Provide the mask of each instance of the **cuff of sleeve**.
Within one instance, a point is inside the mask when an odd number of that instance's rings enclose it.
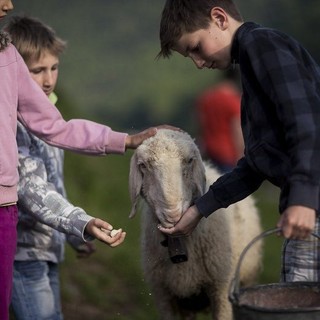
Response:
[[[93,237],[84,231],[87,225],[90,220],[94,219],[94,218],[86,213],[83,209],[78,207],[74,207],[74,211],[75,211],[77,217],[73,223],[73,234],[76,236],[81,238],[85,242],[94,240],[94,237]]]
[[[301,181],[295,181],[290,183],[290,191],[288,199],[288,206],[297,205],[305,206],[317,210],[319,206],[319,185],[315,185]]]
[[[123,133],[114,131],[111,131],[108,137],[108,142],[105,146],[105,153],[108,154],[110,153],[115,154],[124,154],[126,150],[125,146],[125,142],[126,138],[128,135],[127,133]]]
[[[89,222],[90,221],[93,219],[94,219],[94,218],[88,215],[88,220],[85,225],[84,225],[82,234],[82,238],[85,242],[89,242],[95,240],[95,237],[94,237],[86,232],[85,229],[87,225]]]
[[[217,202],[211,189],[209,189],[209,191],[200,198],[195,201],[195,204],[199,212],[205,217],[207,217],[212,213],[218,209],[221,208],[221,205]]]

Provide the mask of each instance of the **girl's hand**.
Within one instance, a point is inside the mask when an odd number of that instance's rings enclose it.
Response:
[[[181,129],[173,126],[167,125],[160,125],[156,127],[151,127],[139,133],[132,135],[128,135],[126,138],[125,146],[126,144],[126,149],[135,149],[145,140],[155,135],[156,134],[158,129],[167,129],[179,131],[183,131]]]

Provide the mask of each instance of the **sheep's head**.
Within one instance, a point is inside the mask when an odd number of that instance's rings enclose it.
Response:
[[[165,129],[160,129],[154,137],[148,139],[140,146],[136,150],[131,159],[130,169],[129,184],[132,207],[130,218],[135,215],[137,208],[137,204],[140,196],[143,198],[156,214],[157,218],[163,226],[170,227],[177,223],[181,216],[194,201],[204,193],[206,184],[205,175],[205,171],[199,150],[192,139],[187,133]]]

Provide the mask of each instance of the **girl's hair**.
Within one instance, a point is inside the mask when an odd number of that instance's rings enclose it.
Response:
[[[166,2],[162,14],[160,25],[160,34],[161,50],[157,57],[168,58],[172,53],[172,48],[180,38],[184,32],[188,32],[188,33],[209,27],[211,9],[215,7],[219,7],[221,8],[234,19],[240,22],[242,21],[241,15],[235,4],[232,0],[166,0]]]
[[[8,23],[4,26],[4,30],[9,33],[13,43],[27,64],[33,61],[36,61],[40,59],[42,54],[46,51],[57,57],[62,53],[63,53],[66,47],[66,42],[58,37],[53,29],[36,18],[29,17],[24,15],[25,16],[12,16]]]

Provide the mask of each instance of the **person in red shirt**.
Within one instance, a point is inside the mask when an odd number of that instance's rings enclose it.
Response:
[[[232,69],[226,71],[223,80],[215,86],[204,91],[198,98],[196,104],[197,111],[200,128],[200,147],[203,157],[211,161],[217,169],[223,172],[230,171],[236,164],[243,154],[244,146],[240,123],[240,113],[241,93],[239,87],[239,75],[237,69]]]

